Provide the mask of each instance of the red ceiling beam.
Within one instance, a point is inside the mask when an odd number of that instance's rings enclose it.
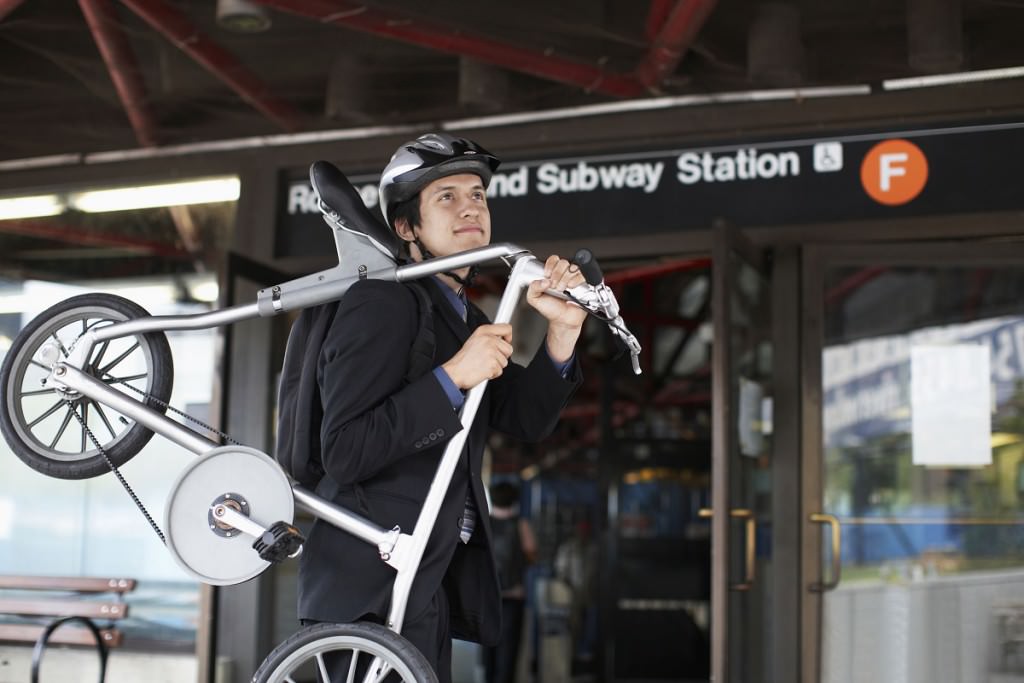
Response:
[[[620,98],[630,98],[644,94],[644,90],[633,76],[613,73],[596,66],[540,51],[530,50],[486,37],[469,35],[458,29],[345,0],[253,0],[258,4],[325,23],[329,23],[439,51],[467,57],[548,80],[577,86],[585,90]]]
[[[9,220],[0,222],[0,234],[13,234],[80,245],[99,247],[106,247],[136,251],[141,255],[150,255],[176,259],[187,259],[192,257],[189,253],[171,244],[156,241],[125,237],[120,235],[79,229],[53,222],[34,220]]]
[[[158,143],[157,129],[154,116],[149,104],[140,70],[133,51],[119,23],[111,0],[79,0],[79,4],[106,65],[139,144],[143,147],[155,147]]]
[[[635,71],[635,77],[647,90],[656,91],[667,76],[675,70],[699,32],[716,3],[716,0],[677,0],[674,6],[651,45],[647,55]],[[658,8],[652,6],[652,13]]]
[[[606,284],[621,284],[634,281],[651,279],[663,276],[670,273],[694,270],[708,270],[712,260],[705,258],[672,261],[613,271],[606,274],[604,279]]]
[[[283,129],[290,132],[300,129],[302,117],[291,105],[273,96],[265,84],[232,55],[216,42],[201,32],[184,13],[165,0],[120,0],[148,24],[231,88],[244,100]]]
[[[651,0],[647,18],[645,25],[645,38],[652,43],[657,36],[669,14],[674,4],[675,0]]]
[[[840,302],[855,291],[883,274],[890,269],[886,267],[869,267],[861,269],[832,287],[825,292],[824,299],[825,303],[829,305]]]
[[[19,7],[25,0],[0,0],[0,20],[2,20],[9,14]]]

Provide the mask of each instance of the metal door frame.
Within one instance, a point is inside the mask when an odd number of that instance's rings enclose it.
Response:
[[[800,534],[800,352],[800,268],[799,249],[795,245],[770,247],[755,246],[739,229],[721,225],[714,230],[712,250],[712,317],[716,330],[727,330],[730,324],[728,303],[730,293],[729,252],[733,250],[763,273],[770,268],[770,296],[772,307],[773,382],[772,512],[771,545],[773,572],[768,579],[772,596],[771,629],[772,646],[767,655],[769,670],[766,680],[777,681],[797,680],[800,661],[800,596],[799,564]],[[712,517],[711,618],[711,676],[716,683],[730,682],[729,557],[729,515]],[[712,421],[712,509],[730,510],[730,470],[727,426],[731,417],[730,357],[718,349],[727,349],[728,338],[715,334],[712,361],[712,412],[725,418]]]

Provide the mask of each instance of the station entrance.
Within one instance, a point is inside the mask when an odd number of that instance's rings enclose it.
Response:
[[[737,230],[716,229],[713,253],[610,268],[606,280],[615,287],[624,313],[645,349],[642,375],[634,377],[625,363],[609,362],[614,354],[602,341],[588,339],[581,348],[588,383],[564,414],[562,426],[541,457],[526,466],[532,516],[549,551],[537,595],[539,673],[544,680],[545,646],[570,653],[571,670],[548,671],[550,677],[579,679],[705,681],[711,677],[713,642],[745,655],[722,660],[740,662],[736,680],[758,680],[771,658],[773,513],[773,406],[775,401],[772,303],[779,293],[772,288],[770,254],[750,244]],[[558,640],[559,588],[568,583],[566,618],[570,641]],[[587,574],[569,560],[570,552],[581,554],[572,560],[591,563]]]
[[[941,671],[961,670],[960,680],[994,680],[1020,671],[1017,636],[1024,596],[1019,514],[1024,466],[1024,426],[1022,422],[1024,249],[1018,240],[963,240],[758,247],[743,233],[716,228],[711,256],[635,266],[616,273],[627,316],[645,334],[645,375],[635,379],[616,364],[592,367],[600,381],[596,404],[585,395],[566,413],[566,427],[590,435],[561,465],[539,475],[538,523],[549,533],[568,539],[584,517],[600,542],[597,579],[598,640],[594,662],[576,662],[600,680],[855,681],[868,668],[872,680],[934,681]],[[956,648],[935,647],[948,639]]]

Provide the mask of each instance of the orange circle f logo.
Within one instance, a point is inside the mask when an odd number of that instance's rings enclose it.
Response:
[[[920,148],[911,142],[901,139],[881,141],[871,149],[865,157],[861,166],[861,178],[864,189],[871,198],[882,204],[893,206],[905,204],[918,196],[925,186],[928,176],[928,162]]]

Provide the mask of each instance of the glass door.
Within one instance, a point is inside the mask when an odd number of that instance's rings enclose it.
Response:
[[[902,245],[807,249],[805,265],[804,538],[804,681],[847,683],[874,681],[970,683],[1024,679],[1024,351],[1024,244]]]
[[[757,250],[735,229],[720,226],[714,231],[712,261],[713,274],[712,463],[712,506],[702,513],[711,519],[712,535],[711,596],[712,606],[711,639],[712,681],[755,683],[773,680],[771,579],[772,479],[774,374],[771,265],[765,252]]]

